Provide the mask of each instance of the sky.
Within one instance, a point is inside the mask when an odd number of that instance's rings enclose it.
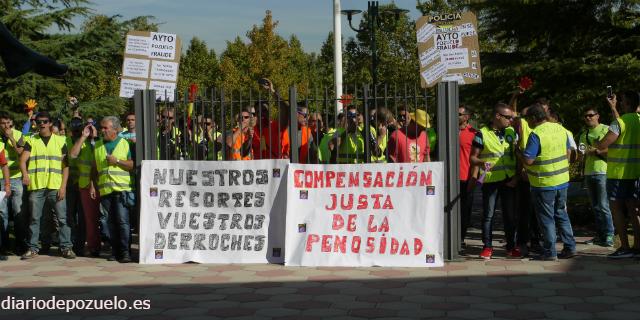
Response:
[[[219,54],[226,48],[226,41],[233,41],[237,35],[247,42],[246,33],[254,24],[260,24],[265,15],[266,10],[271,10],[274,20],[280,21],[275,31],[287,40],[293,33],[299,38],[306,52],[319,52],[322,44],[333,27],[333,0],[176,0],[93,0],[90,6],[96,14],[113,15],[119,14],[125,19],[147,15],[155,16],[157,22],[161,23],[160,32],[177,34],[183,41],[185,51],[191,38],[195,36],[203,40]],[[380,5],[394,2],[399,7],[410,11],[409,15],[415,20],[421,14],[416,8],[416,0],[397,0],[395,1],[381,1]],[[365,11],[367,7],[367,0],[341,0],[341,9],[357,9]],[[355,35],[349,28],[346,16],[342,16],[343,40]],[[354,17],[354,26],[358,26],[360,17]]]

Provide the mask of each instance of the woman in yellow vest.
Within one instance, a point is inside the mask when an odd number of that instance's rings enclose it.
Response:
[[[126,263],[131,262],[130,247],[130,226],[129,207],[133,207],[132,200],[132,183],[130,172],[134,167],[128,141],[118,136],[121,126],[119,118],[114,116],[107,116],[101,122],[101,130],[102,140],[96,142],[94,153],[95,165],[98,177],[98,190],[100,195],[102,207],[108,212],[108,226],[113,255],[108,259]]]
[[[607,153],[607,190],[615,229],[619,236],[621,244],[620,248],[607,257],[614,259],[630,258],[640,255],[640,242],[638,238],[640,234],[640,123],[640,98],[638,93],[633,91],[625,91],[620,96],[621,110],[624,114],[612,122],[606,135],[598,145],[597,149],[602,153]],[[627,233],[627,223],[626,216],[630,217],[636,238],[632,249],[630,246]],[[612,110],[616,110],[618,104],[616,94],[607,99]]]
[[[515,152],[526,167],[528,178],[531,185],[531,194],[539,224],[543,234],[543,254],[537,259],[554,261],[559,258],[568,259],[576,255],[576,246],[569,217],[566,210],[567,191],[569,184],[569,159],[570,146],[569,139],[565,128],[558,124],[547,121],[547,112],[541,104],[537,103],[528,108],[525,118],[529,125],[533,130],[529,137],[525,150]],[[560,238],[564,245],[563,250],[558,254],[556,250],[556,225],[559,231]]]
[[[69,171],[66,161],[67,148],[65,137],[52,134],[51,127],[51,119],[48,113],[40,112],[36,117],[36,124],[39,130],[38,135],[32,137],[25,146],[20,159],[20,167],[23,179],[23,184],[27,186],[30,192],[29,199],[31,214],[29,249],[22,255],[22,259],[30,259],[36,257],[40,248],[39,240],[40,230],[40,221],[45,207],[45,203],[49,203],[50,207],[54,209],[56,222],[58,226],[59,240],[61,253],[64,258],[72,259],[76,257],[72,249],[70,226],[67,222],[67,211],[65,199],[67,182]]]
[[[482,127],[473,140],[470,156],[471,165],[478,167],[483,178],[482,185],[483,206],[482,227],[483,250],[480,254],[480,258],[489,259],[493,256],[492,239],[492,229],[497,199],[500,198],[502,211],[508,258],[521,258],[521,253],[516,244],[516,231],[517,225],[515,215],[515,188],[517,180],[516,170],[516,160],[513,147],[517,140],[517,136],[511,124],[515,116],[509,106],[503,103],[498,103],[494,108],[494,115],[490,126]]]

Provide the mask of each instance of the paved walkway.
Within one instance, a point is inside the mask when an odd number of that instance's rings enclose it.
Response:
[[[33,297],[49,299],[53,296],[66,299],[124,299],[131,305],[135,299],[150,299],[150,310],[89,310],[66,313],[58,311],[0,311],[0,319],[215,319],[219,318],[242,319],[319,319],[323,318],[346,319],[381,318],[499,319],[640,319],[640,262],[635,260],[609,261],[604,256],[609,250],[594,246],[579,245],[579,257],[567,261],[548,262],[496,259],[486,262],[470,255],[461,262],[448,263],[441,268],[292,268],[279,265],[210,265],[192,264],[152,266],[111,262],[102,259],[82,258],[67,260],[57,257],[44,256],[28,261],[20,261],[17,256],[0,264],[0,299],[6,300],[6,296],[29,299]],[[479,240],[471,240],[469,251],[479,251]]]

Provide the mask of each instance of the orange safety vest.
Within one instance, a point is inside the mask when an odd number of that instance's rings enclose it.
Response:
[[[252,138],[244,134],[240,134],[233,143],[232,147],[229,151],[229,155],[228,159],[233,160],[252,160],[252,152],[249,153],[249,155],[243,157],[242,154],[241,150],[242,148],[242,144],[248,140]],[[234,127],[233,132],[234,133],[238,130],[240,129]]]
[[[301,136],[299,158],[299,163],[307,163],[307,161],[309,150],[309,139],[312,135],[311,130],[307,125],[301,128],[302,133]],[[288,132],[288,128],[283,136],[283,141],[282,145],[283,149],[283,153],[285,153],[284,150],[286,150],[286,155],[288,156],[290,152],[290,141]]]

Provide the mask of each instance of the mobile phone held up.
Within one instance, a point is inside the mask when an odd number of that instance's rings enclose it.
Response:
[[[610,86],[606,86],[607,92],[607,98],[611,99],[613,96],[613,91],[612,86],[608,85]]]

